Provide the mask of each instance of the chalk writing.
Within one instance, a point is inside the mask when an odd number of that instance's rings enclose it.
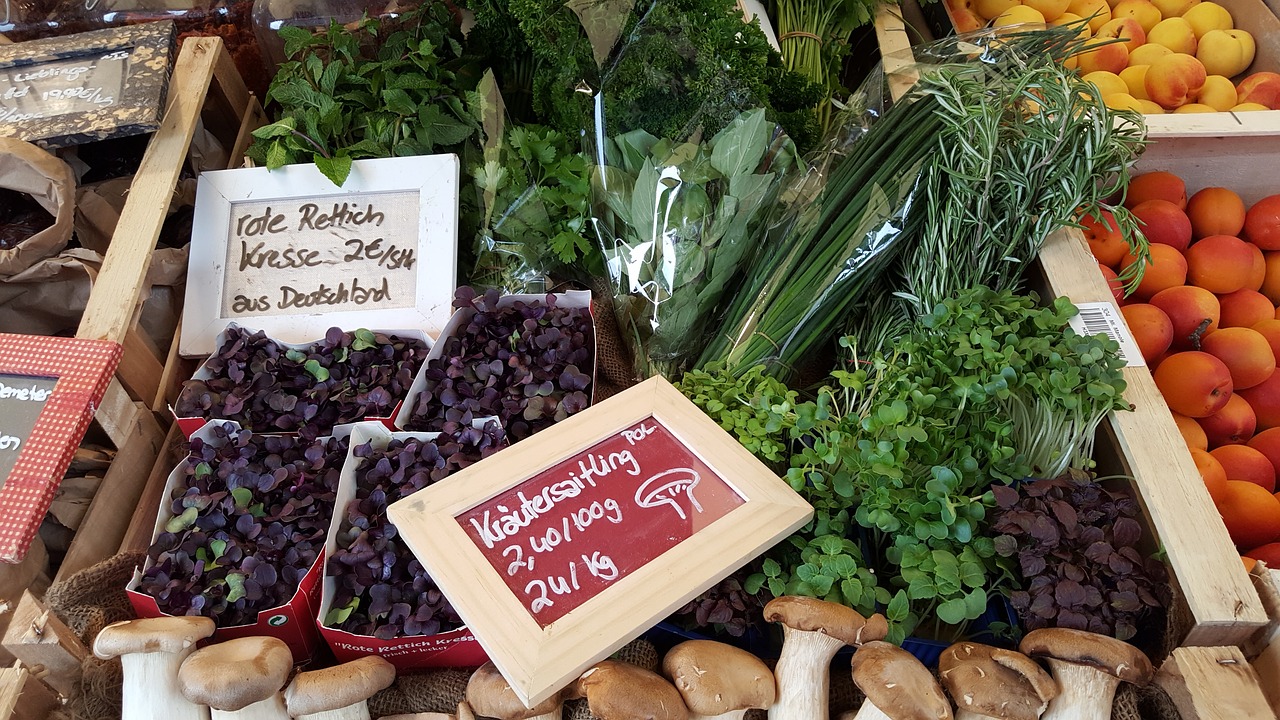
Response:
[[[127,78],[131,53],[130,49],[17,67],[0,68],[0,123],[14,123],[98,110],[115,106],[124,89]]]
[[[0,482],[8,477],[24,448],[28,446],[27,439],[34,428],[41,412],[52,394],[56,383],[56,378],[0,375]]]
[[[456,519],[535,620],[545,627],[607,588],[611,583],[635,571],[743,503],[743,499],[655,418],[648,418],[564,460],[502,494],[459,515]]]
[[[326,311],[406,308],[415,306],[419,198],[416,190],[341,195],[337,198],[310,198],[232,203],[221,312],[226,318],[287,313],[319,309]]]

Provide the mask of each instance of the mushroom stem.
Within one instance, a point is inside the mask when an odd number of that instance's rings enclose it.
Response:
[[[281,695],[278,693],[266,699],[249,705],[237,711],[224,711],[211,708],[211,720],[290,720]]]
[[[768,720],[827,720],[829,716],[828,698],[830,665],[836,654],[846,643],[839,639],[820,632],[797,630],[784,624],[784,643],[775,671],[778,690],[777,702],[768,710]]]
[[[729,711],[725,713],[716,715],[703,715],[690,712],[688,716],[688,720],[744,720],[748,709],[741,709]]]
[[[1116,689],[1120,682],[1119,678],[1086,666],[1049,658],[1047,660],[1053,675],[1060,688],[1060,694],[1051,701],[1041,720],[1109,720],[1112,715],[1112,705]]]
[[[207,708],[187,700],[183,697],[177,681],[178,668],[189,654],[196,649],[194,642],[186,651],[177,653],[161,652],[139,652],[120,655],[124,676],[129,679],[123,684],[122,701],[122,717],[138,719],[165,718],[172,720],[207,720],[210,716]]]
[[[294,720],[371,720],[371,716],[368,710],[366,702],[362,701],[342,708],[309,714],[298,715]]]
[[[864,700],[858,712],[852,720],[894,720],[868,700]]]

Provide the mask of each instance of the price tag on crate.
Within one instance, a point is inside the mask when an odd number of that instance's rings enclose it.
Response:
[[[391,506],[387,515],[520,698],[531,706],[547,698],[585,670],[807,522],[814,511],[804,500],[665,380],[654,377]]]
[[[1143,355],[1123,317],[1114,304],[1107,302],[1089,302],[1076,304],[1080,314],[1073,317],[1069,322],[1071,328],[1081,335],[1092,335],[1101,334],[1118,343],[1120,347],[1118,354],[1128,367],[1140,367],[1146,365]]]

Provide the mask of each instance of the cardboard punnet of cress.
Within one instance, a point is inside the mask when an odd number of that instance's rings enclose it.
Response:
[[[325,554],[322,548],[314,562],[301,579],[297,590],[287,603],[260,611],[255,623],[217,628],[211,640],[215,642],[250,636],[273,636],[287,643],[292,651],[295,662],[304,662],[311,657],[319,643],[319,638],[313,618],[320,601],[320,581],[325,561]],[[131,606],[140,618],[164,617],[169,615],[160,609],[156,600],[139,589],[143,573],[152,567],[153,562],[149,554],[142,568],[136,568],[126,590]],[[169,475],[163,494],[151,540],[155,542],[173,515],[169,509],[173,492],[183,480],[182,464],[188,461],[185,456]],[[213,420],[191,435],[216,447],[222,446],[228,440],[220,440],[212,434],[215,427],[225,424],[239,431],[239,423]],[[334,428],[332,435],[321,438],[335,437],[340,438],[350,436],[352,425],[342,425]]]
[[[179,416],[172,404],[169,409],[183,435],[188,439],[213,419],[196,416]],[[434,349],[433,340],[420,329],[380,329],[370,328],[371,332],[419,340],[425,343],[430,350]],[[379,422],[394,430],[394,420],[400,412],[412,390],[406,396],[397,399],[397,404],[386,417],[367,417],[362,421]],[[211,359],[217,355],[218,349],[204,360],[191,377],[191,381],[206,380],[214,375],[208,366]],[[214,347],[221,349],[226,341],[228,331],[234,328],[256,332],[253,327],[232,322],[216,338]],[[298,343],[287,343],[267,335],[271,339],[287,350],[304,350],[324,338],[308,342]],[[291,435],[296,433],[272,430],[271,434]],[[415,375],[415,386],[421,371],[421,367]]]
[[[366,635],[360,635],[325,626],[325,619],[331,610],[337,588],[337,578],[329,573],[326,565],[321,583],[322,591],[315,624],[338,660],[344,662],[368,655],[380,655],[400,671],[429,667],[472,667],[484,664],[489,658],[470,631],[464,627],[428,636],[408,636],[384,640]],[[338,551],[337,542],[347,514],[347,506],[356,499],[358,469],[365,459],[354,456],[356,448],[370,441],[376,450],[382,450],[394,439],[434,440],[440,433],[391,432],[382,423],[365,422],[352,425],[347,458],[340,477],[334,512],[326,541],[324,557],[334,557]],[[404,546],[403,552],[411,552]]]
[[[476,312],[474,308],[464,307],[455,311],[437,338],[416,376],[390,427],[394,430],[406,427],[418,402],[426,394],[426,372],[431,363],[444,355],[445,339],[455,335],[469,322]],[[549,293],[556,297],[556,307],[586,309],[591,319],[592,336],[591,341],[592,360],[590,369],[582,368],[578,370],[590,373],[592,379],[590,400],[594,403],[596,369],[598,361],[598,339],[590,291],[570,291],[562,293]],[[498,302],[498,308],[507,308],[518,302],[534,305],[544,305],[547,293],[541,294],[519,294],[503,295]]]

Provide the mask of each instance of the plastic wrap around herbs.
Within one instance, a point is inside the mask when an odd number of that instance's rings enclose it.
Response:
[[[470,287],[458,289],[454,303],[457,308],[474,308],[475,314],[457,332],[439,340],[443,345],[439,358],[428,361],[425,389],[407,423],[407,430],[437,431],[487,416],[499,417],[510,440],[521,440],[589,406],[593,355],[592,321],[589,309],[559,307],[555,295],[547,295],[543,304],[516,302],[500,308],[500,294],[493,289],[478,297]]]
[[[250,431],[228,432],[226,426],[214,428],[214,438],[226,441],[219,448],[198,438],[191,440],[190,453],[181,466],[183,481],[173,490],[169,508],[172,515],[148,551],[151,565],[143,574],[139,590],[154,598],[163,613],[212,617],[221,628],[253,623],[259,612],[289,602],[323,548],[347,447],[346,439],[324,438],[310,441],[288,436],[261,436]]]
[[[387,506],[452,474],[497,451],[503,444],[501,430],[493,422],[484,429],[468,427],[455,434],[442,434],[434,440],[394,439],[381,451],[366,443],[352,450],[360,464],[355,471],[356,497],[347,506],[337,541],[339,550],[327,560],[327,574],[336,578],[333,606],[323,621],[326,626],[387,641],[396,637],[432,635],[458,628],[462,621],[411,551],[401,543],[396,527],[386,518]]]
[[[328,434],[334,426],[367,418],[390,416],[411,385],[429,350],[423,341],[359,329],[350,333],[332,327],[323,339],[303,349],[290,349],[262,333],[232,326],[226,330],[224,343],[203,366],[209,377],[186,382],[175,410],[180,417],[198,417],[236,420],[244,427],[262,432],[297,432],[309,438]]]

